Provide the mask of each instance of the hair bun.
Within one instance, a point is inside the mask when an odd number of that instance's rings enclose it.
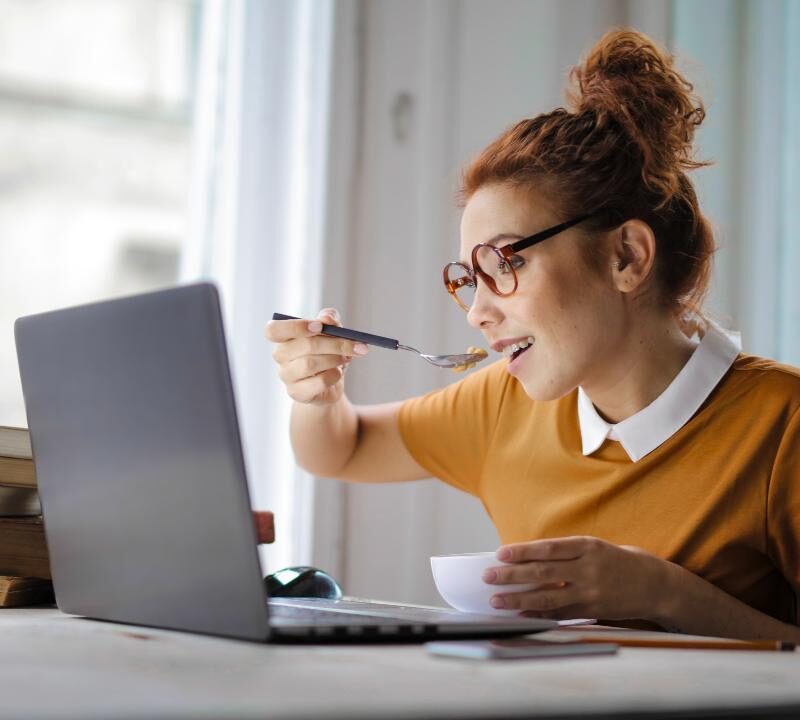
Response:
[[[576,115],[590,112],[595,114],[598,130],[614,121],[619,124],[626,135],[639,149],[642,161],[642,180],[666,202],[678,191],[678,173],[710,164],[693,159],[693,142],[695,130],[705,119],[705,110],[701,99],[693,93],[693,86],[673,67],[673,57],[640,32],[629,29],[618,29],[605,34],[590,51],[581,65],[573,67],[570,72],[571,88],[566,92],[570,108]]]

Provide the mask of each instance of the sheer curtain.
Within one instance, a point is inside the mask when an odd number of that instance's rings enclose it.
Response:
[[[800,283],[797,278],[800,273],[800,219],[797,214],[800,203],[800,87],[797,80],[800,75],[800,3],[786,0],[782,5],[782,14],[784,33],[785,71],[783,77],[783,126],[784,130],[782,154],[781,239],[781,311],[779,329],[779,355],[781,359],[800,367]]]
[[[204,7],[195,144],[194,182],[190,204],[193,223],[182,266],[181,280],[211,279],[220,289],[253,506],[275,511],[278,541],[261,558],[268,569],[310,561],[313,504],[312,479],[295,467],[287,433],[290,402],[275,372],[270,347],[262,330],[274,310],[298,315],[316,313],[319,303],[322,232],[324,213],[332,3],[324,0],[209,0]]]
[[[707,120],[699,134],[700,156],[715,159],[715,166],[695,174],[702,203],[715,223],[720,244],[711,309],[743,330],[744,350],[800,366],[800,283],[796,280],[800,267],[796,210],[800,197],[800,93],[796,80],[800,72],[800,4],[791,0],[756,2],[715,0],[699,3],[688,0],[675,0],[672,9],[672,45],[689,65],[687,69],[708,106]]]

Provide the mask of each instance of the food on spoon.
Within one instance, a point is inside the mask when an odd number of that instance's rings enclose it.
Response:
[[[452,368],[453,372],[465,372],[473,367],[488,355],[487,351],[478,347],[470,346],[467,350],[467,354],[474,354],[479,356],[476,360],[456,366]]]

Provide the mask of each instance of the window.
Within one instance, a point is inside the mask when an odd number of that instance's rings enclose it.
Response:
[[[13,335],[13,320],[20,315],[151,289],[177,280],[186,223],[195,65],[197,55],[200,2],[185,0],[0,0],[0,219],[0,424],[26,426]]]

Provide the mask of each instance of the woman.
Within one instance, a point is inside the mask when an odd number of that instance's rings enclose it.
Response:
[[[519,122],[487,147],[464,172],[460,259],[445,268],[445,287],[502,359],[441,390],[399,403],[354,407],[344,393],[344,369],[353,358],[368,353],[365,346],[319,334],[321,321],[340,323],[335,309],[324,310],[317,321],[277,321],[266,326],[280,374],[294,402],[290,432],[298,463],[314,474],[352,481],[385,482],[437,477],[481,499],[503,540],[496,557],[510,564],[487,572],[484,580],[498,585],[493,605],[547,618],[594,617],[612,620],[639,619],[681,632],[734,637],[800,639],[795,601],[800,575],[800,370],[746,354],[699,312],[710,274],[714,240],[686,172],[703,164],[692,159],[692,135],[704,118],[704,107],[666,53],[640,32],[621,30],[606,34],[572,74],[571,106]],[[535,583],[539,589],[522,593],[503,593],[505,583]]]

